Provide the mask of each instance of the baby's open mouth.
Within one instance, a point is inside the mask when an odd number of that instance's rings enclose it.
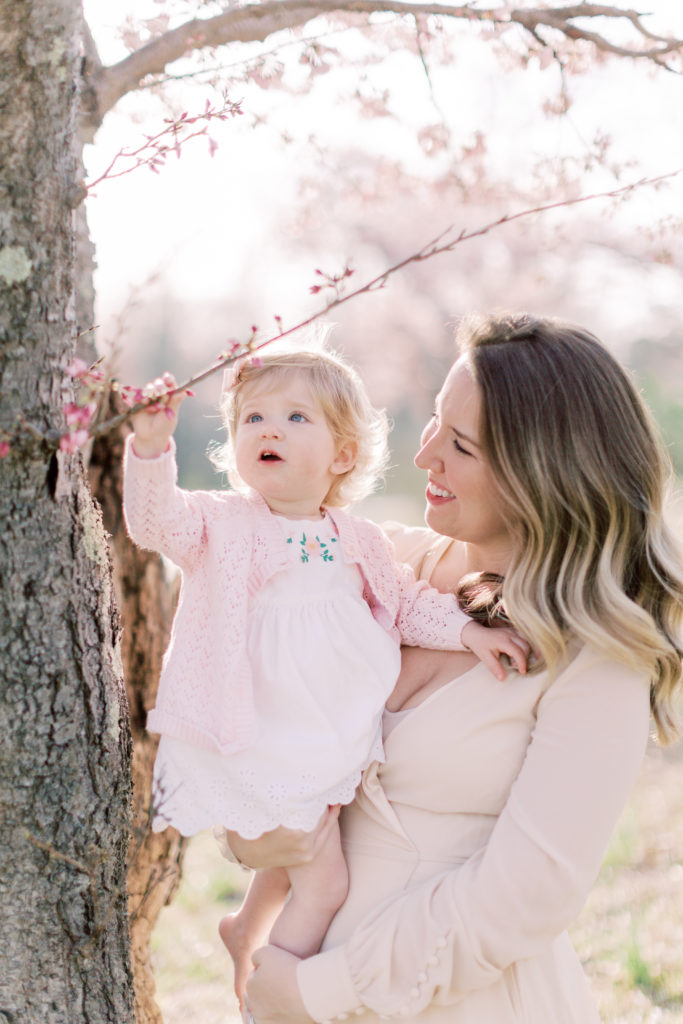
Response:
[[[281,461],[281,458],[275,452],[266,451],[261,453],[260,458],[263,461]]]

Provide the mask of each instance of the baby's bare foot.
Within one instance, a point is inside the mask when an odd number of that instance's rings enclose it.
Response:
[[[244,927],[239,913],[225,916],[221,920],[218,928],[220,936],[233,961],[234,967],[234,987],[241,1009],[243,1009],[247,978],[253,969],[252,954],[256,946],[251,940]]]

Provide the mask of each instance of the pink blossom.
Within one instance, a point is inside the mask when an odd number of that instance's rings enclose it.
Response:
[[[209,153],[210,157],[213,157],[215,153],[218,148],[218,143],[210,136],[208,136],[209,149]]]
[[[145,399],[142,390],[125,384],[121,389],[121,395],[123,400],[127,405],[132,406],[141,402]]]
[[[75,453],[82,445],[86,443],[89,438],[89,432],[85,428],[74,432],[63,435],[60,439],[59,447],[62,451],[70,453]]]
[[[0,442],[0,458],[5,458],[9,453],[10,449],[10,445],[8,441],[4,440]]]
[[[250,360],[250,364],[258,368],[261,368],[263,364],[261,358],[257,356],[252,356]]]
[[[68,403],[64,408],[67,424],[70,426],[78,426],[87,427],[91,421],[97,406],[93,403],[82,406],[72,403]]]
[[[66,373],[73,378],[79,378],[88,373],[89,367],[83,359],[75,357],[72,361],[66,368]]]

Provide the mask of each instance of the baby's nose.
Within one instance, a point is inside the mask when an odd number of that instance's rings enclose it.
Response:
[[[263,421],[261,432],[261,436],[265,438],[281,437],[281,429],[275,421]]]

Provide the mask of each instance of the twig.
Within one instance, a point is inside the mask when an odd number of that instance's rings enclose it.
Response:
[[[177,386],[170,394],[186,390],[195,386],[245,355],[255,353],[267,346],[305,328],[331,311],[362,295],[383,289],[389,278],[411,264],[422,262],[435,256],[451,252],[460,244],[485,235],[497,227],[556,209],[573,206],[599,199],[621,197],[641,187],[653,186],[683,174],[682,168],[653,177],[640,179],[618,188],[543,204],[511,214],[506,214],[482,227],[470,230],[462,229],[457,236],[447,241],[454,229],[449,227],[408,257],[403,258],[361,286],[346,294],[337,296],[320,309],[286,330],[281,330],[258,344],[246,343],[233,353],[217,360],[207,368]],[[151,399],[137,404],[126,411],[111,419],[100,424],[92,430],[92,436],[97,437],[118,426],[155,400]]]

